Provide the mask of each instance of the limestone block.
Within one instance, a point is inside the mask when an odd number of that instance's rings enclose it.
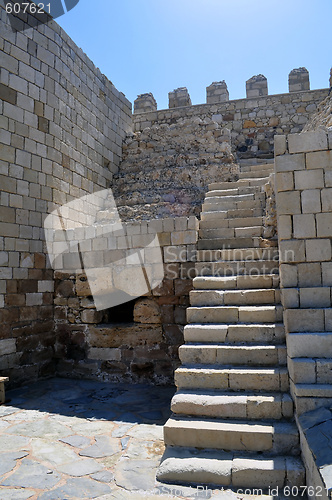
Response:
[[[311,240],[310,239],[305,242],[306,248],[306,262],[315,262],[330,261],[332,256],[331,251],[331,241],[328,239],[320,239],[316,238]],[[323,276],[324,278],[324,271]]]
[[[195,244],[197,240],[198,235],[197,231],[191,230],[192,231],[186,230],[188,231],[175,231],[171,233],[171,241],[172,245]]]
[[[293,172],[280,172],[276,174],[276,187],[278,192],[294,190],[294,177]]]
[[[332,331],[332,310],[330,307],[329,309],[325,309],[324,313],[325,321],[325,331]]]
[[[154,300],[147,298],[142,298],[137,300],[135,304],[134,311],[134,321],[138,323],[157,324],[161,323],[161,312],[158,303]]]
[[[329,287],[314,287],[309,288],[300,288],[300,308],[314,308],[331,307],[331,291]]]
[[[300,195],[300,191],[288,191],[284,192],[277,193],[277,209],[278,215],[285,215],[290,214],[288,215],[300,214],[301,212]]]
[[[299,307],[299,290],[296,288],[285,288],[281,290],[281,295],[282,305],[283,305],[285,309],[291,308],[295,308]]]
[[[322,384],[330,384],[332,383],[331,379],[332,363],[332,359],[317,359],[316,361],[317,377],[317,383]]]
[[[321,269],[320,263],[298,263],[298,285],[301,287],[308,287],[321,286],[322,282]]]
[[[311,214],[313,213],[317,213],[321,212],[321,193],[320,189],[307,189],[301,192],[301,202],[302,212]]]
[[[275,156],[285,155],[287,149],[286,136],[284,135],[276,135],[274,138],[274,148]]]
[[[278,225],[277,223],[278,231],[278,235],[280,240],[287,239],[291,239],[292,237],[292,217],[289,215],[280,215],[278,218]]]
[[[94,323],[100,323],[102,320],[103,315],[103,311],[97,311],[94,309],[87,309],[82,311],[81,315],[81,319],[83,323],[93,324]]]
[[[121,359],[121,350],[117,348],[97,348],[91,347],[89,350],[88,355],[88,359],[91,359],[107,361],[120,361]]]
[[[332,213],[322,213],[316,215],[317,225],[317,236],[319,237],[323,237],[332,238]]]
[[[305,262],[305,244],[303,240],[282,240],[279,245],[280,255],[280,263],[299,262]]]
[[[322,265],[322,271],[323,285],[326,286],[332,286],[332,262],[322,262],[321,267]]]
[[[277,156],[275,159],[275,164],[276,172],[296,171],[305,169],[305,154],[287,154],[282,156]]]
[[[187,250],[185,245],[181,245],[183,246],[174,246],[164,247],[164,262],[166,263],[179,262],[186,262],[187,260]]]
[[[289,333],[287,336],[287,349],[288,353],[291,358],[298,357],[305,358],[310,357],[315,358],[319,357],[320,358],[330,357],[332,350],[332,332],[310,333],[304,332],[306,333]]]
[[[332,212],[332,188],[328,189],[322,189],[321,193],[322,205],[322,212]]]
[[[127,324],[119,325],[103,326],[95,326],[91,325],[89,328],[89,343],[91,347],[104,348],[117,348],[123,346],[139,346],[160,344],[163,340],[163,334],[161,325],[135,324]],[[110,313],[110,321],[112,321],[112,310]]]
[[[293,215],[293,228],[294,238],[315,238],[316,235],[315,218],[313,214],[303,214],[299,215]]]
[[[288,139],[289,152],[292,153],[310,152],[324,150],[328,149],[327,139],[327,135],[325,131],[318,130],[320,131],[302,133],[300,134],[289,134]]]
[[[291,379],[294,383],[316,383],[316,364],[314,359],[308,358],[288,358],[288,365],[289,375]]]
[[[306,153],[306,165],[307,169],[331,169],[332,167],[332,151],[326,150],[328,151],[320,151],[316,152]]]
[[[324,188],[324,171],[321,169],[316,169],[314,170],[297,171],[294,173],[295,177],[295,189],[304,190],[311,189]]]
[[[292,265],[282,263],[279,268],[281,285],[283,287],[297,287],[298,281],[298,277],[297,268],[296,264]]]
[[[284,314],[286,331],[289,332],[313,332],[324,331],[324,309],[287,309]]]

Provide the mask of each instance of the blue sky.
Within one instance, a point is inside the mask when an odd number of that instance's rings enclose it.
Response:
[[[310,72],[311,89],[328,87],[329,71],[332,65],[331,42],[332,0],[327,0],[80,0],[79,4],[71,11],[56,20],[73,40],[128,99],[133,102],[138,93],[153,92],[160,109],[168,107],[168,92],[183,85],[188,88],[193,104],[205,103],[206,87],[214,81],[226,80],[231,99],[245,98],[245,81],[257,74],[263,74],[268,78],[269,94],[283,93],[288,91],[288,73],[294,68],[305,66]]]

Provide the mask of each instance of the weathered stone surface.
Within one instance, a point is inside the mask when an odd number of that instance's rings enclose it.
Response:
[[[89,329],[89,342],[92,347],[107,348],[115,348],[123,346],[127,346],[152,345],[162,342],[162,330],[161,326],[153,325],[145,325],[135,324],[137,325],[132,325],[105,327],[99,327],[91,326]]]
[[[122,461],[116,466],[115,473],[115,481],[117,485],[129,490],[146,490],[153,489],[155,482],[156,469],[160,462],[156,460],[140,460],[128,459]]]
[[[83,460],[78,460],[74,462],[73,461],[57,467],[57,470],[71,476],[79,477],[99,472],[103,469],[103,466],[96,461],[91,459],[81,459]]]
[[[49,474],[49,469],[35,461],[25,458],[18,469],[6,479],[2,483],[3,486],[13,486],[21,488],[38,488],[42,489],[51,488],[60,480],[60,475],[53,471]]]
[[[138,323],[151,324],[157,324],[161,323],[161,315],[159,306],[157,302],[151,299],[147,298],[141,298],[135,303],[134,312],[134,321]]]
[[[59,498],[69,498],[73,497],[90,499],[95,498],[99,496],[105,495],[111,492],[111,488],[107,485],[88,478],[72,478],[67,481],[66,484],[50,491],[44,493],[38,498],[41,500],[59,500]]]
[[[79,455],[89,457],[97,458],[101,458],[114,455],[119,452],[119,447],[118,440],[114,438],[111,438],[105,435],[99,435],[101,436],[96,436],[95,440],[96,440],[95,444],[91,445],[90,447],[86,448],[79,452]]]

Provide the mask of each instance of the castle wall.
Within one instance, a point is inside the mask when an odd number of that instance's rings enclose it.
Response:
[[[11,383],[17,383],[54,373],[54,314],[53,295],[54,289],[53,272],[47,259],[43,229],[43,220],[55,207],[81,196],[109,186],[119,165],[122,154],[122,141],[132,126],[130,103],[94,65],[53,20],[46,25],[31,28],[34,18],[26,13],[16,17],[15,25],[19,31],[12,29],[4,9],[5,1],[0,1],[0,37],[2,64],[0,90],[1,125],[0,166],[0,235],[0,363],[1,375],[9,375]]]
[[[134,220],[199,215],[209,183],[222,181],[235,180],[239,167],[234,162],[234,157],[231,152],[230,133],[218,124],[209,119],[201,120],[198,116],[191,119],[180,119],[171,125],[165,124],[159,125],[155,124],[150,128],[127,137],[123,146],[123,159],[118,173],[115,177],[113,193],[117,203],[118,210],[122,220]]]
[[[280,272],[284,318],[286,333],[291,392],[296,405],[297,414],[301,414],[321,406],[331,405],[332,399],[331,369],[332,327],[332,264],[331,260],[332,214],[332,134],[321,128],[319,131],[277,137],[275,145],[276,191],[276,203],[278,219],[278,233],[280,253]]]
[[[119,382],[146,382],[160,384],[173,384],[175,368],[179,365],[178,348],[183,342],[183,329],[186,322],[186,309],[189,304],[189,294],[195,274],[196,246],[198,238],[198,220],[194,217],[178,217],[122,224],[124,233],[120,236],[112,235],[112,244],[103,245],[103,238],[97,243],[101,250],[93,249],[83,257],[101,263],[109,262],[110,246],[116,254],[116,260],[125,259],[128,250],[146,246],[151,233],[158,234],[161,249],[164,272],[164,279],[158,286],[144,296],[139,297],[134,301],[132,318],[126,309],[119,313],[114,309],[100,311],[96,310],[89,282],[85,273],[73,275],[55,272],[55,318],[57,335],[56,356],[59,360],[57,367],[57,373],[62,376],[81,377]],[[146,268],[157,259],[150,250],[146,252]],[[134,285],[134,273],[132,268],[127,270]],[[104,275],[109,271],[106,265]],[[98,234],[98,223],[95,228]]]
[[[212,119],[231,131],[231,140],[233,149],[239,158],[273,158],[274,135],[300,133],[308,121],[310,116],[315,112],[319,104],[328,94],[328,89],[315,90],[301,91],[275,95],[265,95],[261,97],[233,100],[211,104],[203,104],[191,106],[187,106],[135,114],[133,118],[135,131],[141,131],[153,125],[172,124],[181,118],[186,119],[191,119],[195,117]]]

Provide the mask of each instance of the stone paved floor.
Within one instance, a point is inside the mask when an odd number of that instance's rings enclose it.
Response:
[[[101,383],[89,381],[61,379],[60,378],[35,383],[6,393],[8,402],[0,407],[0,500],[78,500],[87,499],[110,500],[129,500],[169,498],[227,500],[260,498],[266,500],[273,497],[240,495],[232,491],[210,490],[160,484],[155,479],[155,472],[164,450],[162,435],[163,425],[169,415],[170,400],[174,392],[173,388]]]

